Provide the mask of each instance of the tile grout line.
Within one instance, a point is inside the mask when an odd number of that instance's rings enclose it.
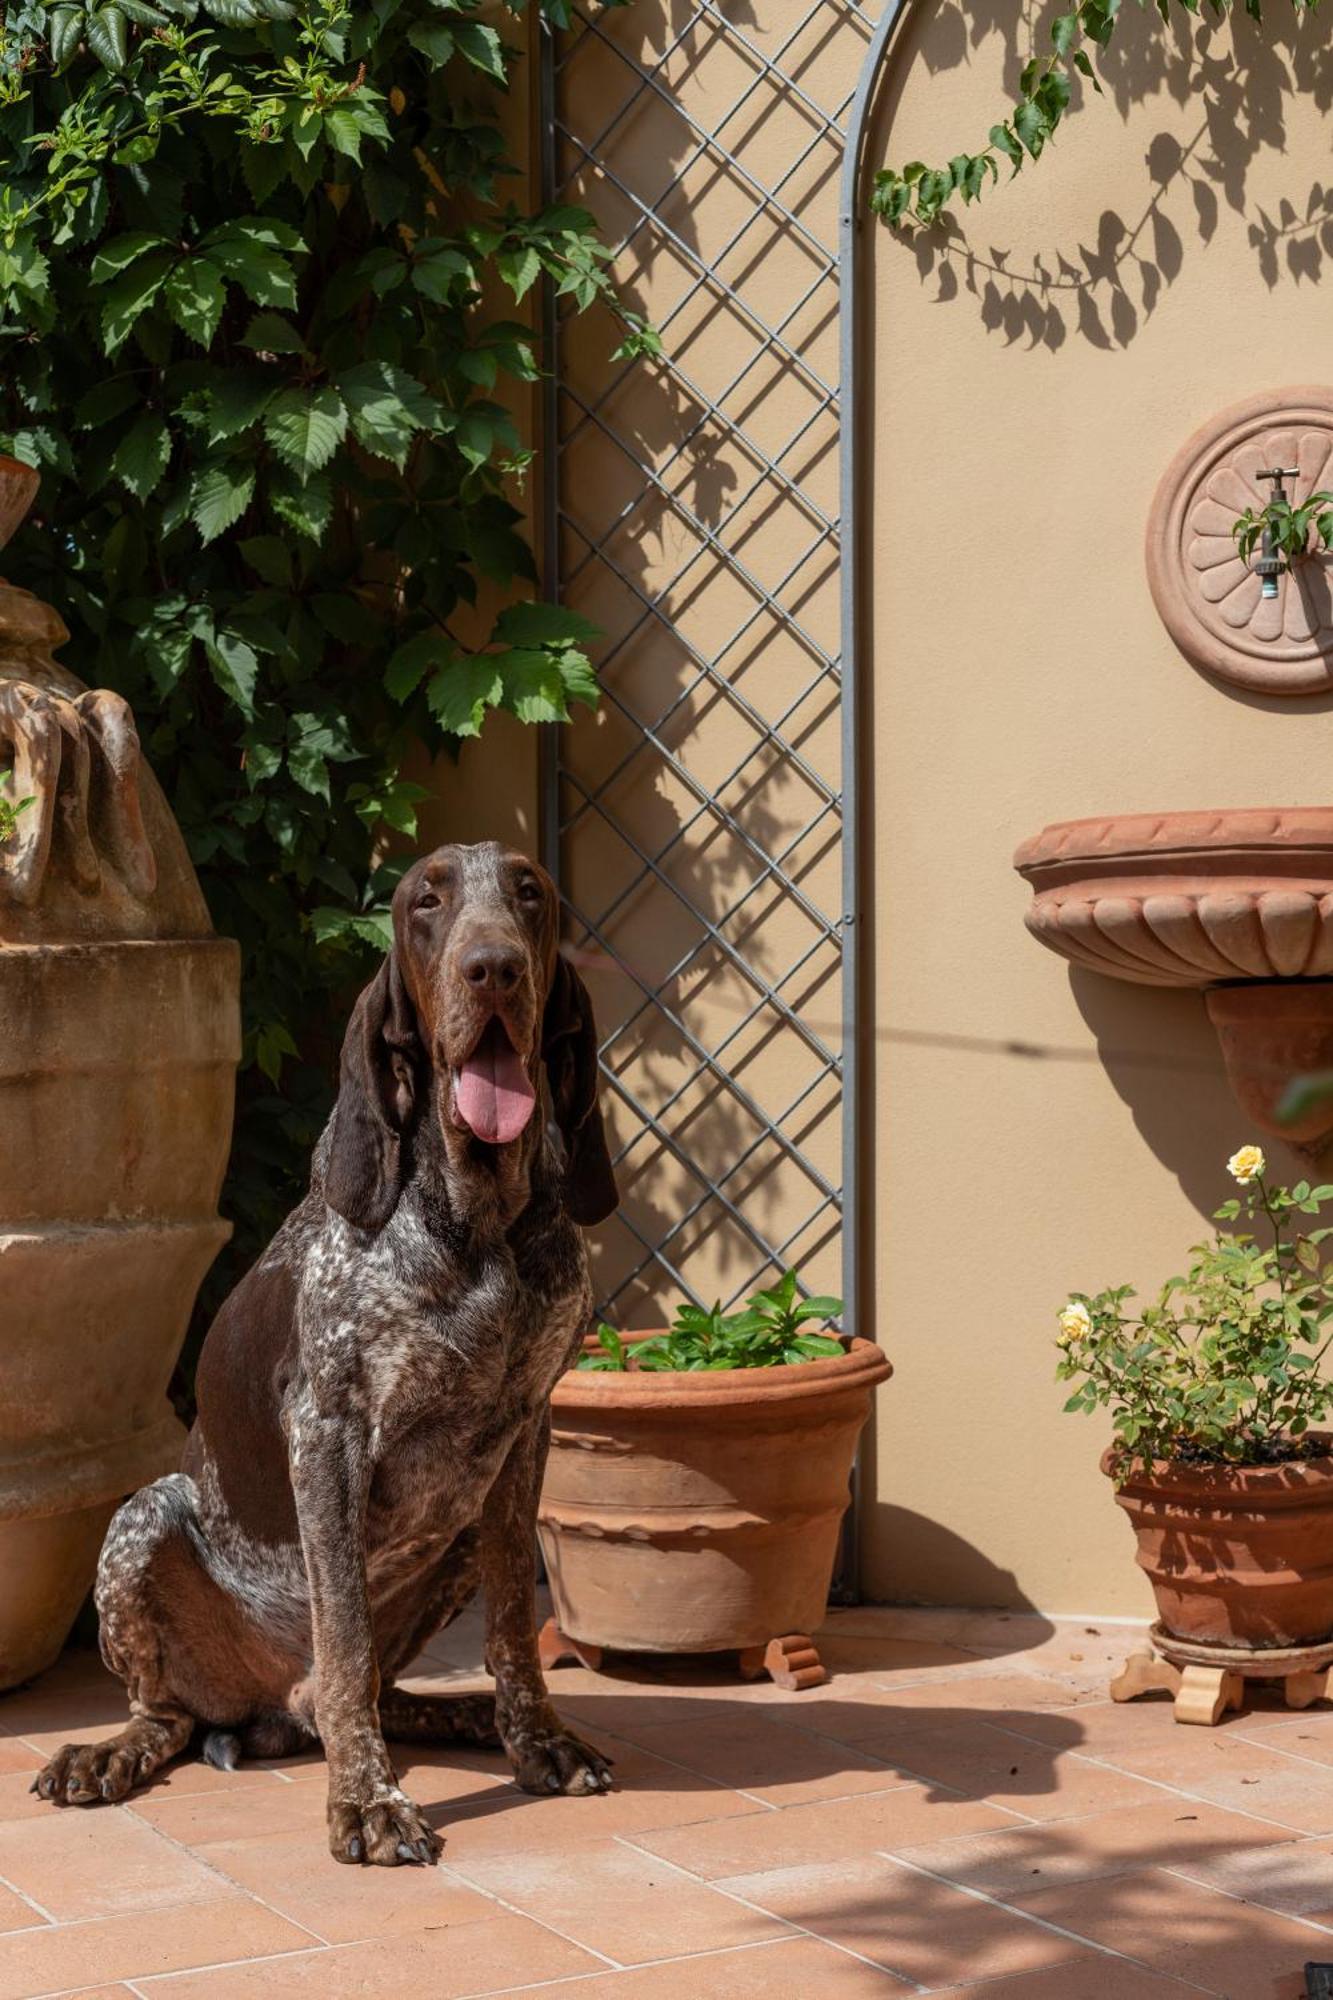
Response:
[[[170,1847],[204,1869],[233,1895],[237,1895],[254,1903],[282,1921],[290,1923],[326,1949],[330,1942],[299,1918],[290,1917],[247,1886],[236,1881],[198,1851],[188,1846],[174,1835],[166,1832],[153,1821],[143,1819],[131,1804],[125,1802],[119,1809],[125,1812],[134,1824],[148,1827]]]
[[[38,1914],[44,1921],[45,1926],[56,1925],[61,1921],[33,1897],[4,1875],[0,1875],[0,1885],[9,1890]],[[34,1930],[42,1929],[42,1924],[24,1928]]]
[[[793,1932],[836,1950],[878,1971],[886,1971],[890,1969],[842,1944],[822,1936],[794,1919],[776,1916],[734,1891],[723,1888],[718,1880],[697,1876],[683,1866],[651,1850],[637,1846],[631,1835],[617,1835],[612,1837],[653,1862],[673,1869],[691,1883],[713,1891],[728,1900],[755,1913],[787,1925]],[[931,1990],[906,1975],[893,1973],[894,1977],[903,1979],[920,1994]],[[786,1941],[780,1939],[754,1941],[769,1944]]]
[[[919,1863],[880,1849],[878,1857],[946,1887],[957,1890],[984,1905],[995,1908],[1053,1934],[1118,1961],[1137,1966],[1152,1972],[1157,1970],[1150,1962],[1081,1934],[1006,1901],[1001,1897],[941,1875]],[[1208,1992],[1208,1988],[1196,1987],[1197,1991]],[[1011,1975],[999,1974],[995,1977],[1006,1977]]]

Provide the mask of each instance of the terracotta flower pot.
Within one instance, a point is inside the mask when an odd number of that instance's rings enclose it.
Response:
[[[1318,1438],[1331,1455],[1270,1466],[1195,1466],[1161,1461],[1134,1473],[1115,1493],[1137,1535],[1138,1562],[1152,1584],[1161,1623],[1168,1635],[1195,1642],[1261,1649],[1316,1645],[1333,1637],[1333,1437]],[[1115,1448],[1103,1453],[1101,1469],[1113,1477]]]
[[[540,1536],[561,1632],[587,1646],[629,1651],[690,1652],[762,1647],[777,1636],[813,1631],[824,1615],[856,1440],[870,1410],[872,1387],[892,1373],[885,1355],[869,1340],[855,1339],[844,1355],[773,1368],[690,1373],[569,1371],[552,1397],[553,1435],[539,1513]]]

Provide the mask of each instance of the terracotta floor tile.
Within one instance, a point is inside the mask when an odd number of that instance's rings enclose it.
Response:
[[[1123,1804],[1150,1803],[1161,1796],[1160,1790],[1136,1776],[1092,1762],[1009,1732],[1002,1711],[989,1711],[985,1722],[969,1714],[930,1710],[918,1713],[896,1709],[886,1712],[878,1730],[855,1747],[874,1754],[901,1776],[926,1782],[948,1794],[984,1799],[1031,1818],[1049,1819],[1081,1815]]]
[[[569,1840],[687,1826],[748,1815],[766,1815],[773,1809],[706,1780],[704,1776],[668,1763],[623,1740],[613,1746],[618,1790],[592,1797],[534,1797],[510,1785],[467,1812],[445,1803],[429,1811],[431,1820],[445,1836],[447,1860],[499,1849],[547,1848]],[[417,1799],[428,1805],[419,1785]]]
[[[51,1808],[45,1817],[0,1823],[0,1876],[60,1921],[217,1897],[219,1881],[206,1868],[119,1807]]]
[[[1086,1955],[1086,1949],[1014,1913],[877,1856],[864,1859],[810,1864],[728,1879],[724,1888],[910,1980],[928,1985],[1039,1969]]]
[[[750,1711],[749,1715],[702,1720],[689,1726],[676,1721],[642,1727],[630,1724],[623,1733],[637,1744],[668,1760],[680,1763],[726,1785],[780,1805],[882,1789],[896,1781],[894,1772],[881,1758]]]
[[[1176,1734],[1150,1747],[1115,1753],[1108,1759],[1119,1769],[1180,1788],[1192,1795],[1302,1832],[1333,1833],[1333,1785],[1326,1767],[1273,1752],[1238,1734],[1225,1735],[1209,1729],[1173,1726]]]
[[[447,1867],[351,1868],[335,1863],[320,1832],[304,1831],[217,1843],[197,1849],[200,1857],[229,1879],[328,1942],[345,1943],[393,1932],[442,1929],[501,1915],[500,1906],[475,1891]]]
[[[624,1964],[751,1943],[782,1934],[787,1927],[687,1877],[662,1860],[611,1838],[572,1842],[554,1850],[478,1855],[461,1864],[459,1872],[482,1888],[579,1942]]]
[[[1322,1708],[1301,1713],[1250,1713],[1239,1719],[1236,1732],[1259,1746],[1300,1756],[1326,1765],[1333,1764],[1333,1712]]]
[[[321,1842],[326,1824],[324,1784],[278,1782],[261,1789],[248,1787],[193,1793],[146,1792],[135,1795],[126,1810],[133,1817],[184,1846],[194,1848],[215,1842],[308,1830]]]
[[[35,1771],[41,1761],[30,1746],[17,1736],[0,1735],[0,1774],[12,1774]]]
[[[1197,1984],[1143,1969],[1116,1957],[1097,1953],[1047,1972],[1021,1974],[1011,1978],[933,1990],[931,2000],[954,2000],[954,1996],[967,1996],[967,2000],[1187,2000],[1203,1991]],[[1250,1995],[1247,2000],[1260,2000],[1260,1996]]]
[[[886,2000],[916,1990],[881,1969],[864,1963],[814,1939],[798,1939],[686,1958],[592,1978],[574,1979],[553,1989],[549,2000]],[[524,1993],[521,2000],[535,2000]]]
[[[39,1925],[46,1921],[29,1903],[9,1888],[0,1886],[0,1933],[6,1933]]]
[[[1269,1846],[1163,1864],[1191,1880],[1198,1881],[1260,1906],[1295,1915],[1310,1915],[1324,1923],[1333,1922],[1333,1852],[1328,1841],[1300,1840]]]
[[[1166,1796],[1149,1806],[1120,1807],[1082,1819],[1072,1819],[921,1844],[882,1843],[928,1871],[1006,1899],[1070,1881],[1087,1881],[1153,1866],[1186,1866],[1192,1859],[1290,1841],[1290,1832],[1207,1804]]]
[[[1028,1709],[1047,1710],[1080,1709],[1099,1700],[1097,1692],[1072,1682],[1039,1674],[1002,1671],[977,1672],[975,1661],[972,1673],[945,1681],[938,1681],[911,1688],[886,1690],[875,1704],[912,1710],[957,1710],[992,1715]]]
[[[551,1980],[566,1980],[579,1973],[603,1968],[604,1962],[525,1917],[502,1914],[492,1921],[415,1936],[379,1938],[368,1942],[309,1951],[280,1958],[138,1982],[146,1993],[168,2000],[381,2000],[400,1993],[440,2000]],[[562,1996],[572,1991],[568,1984],[555,1989]]]
[[[310,1934],[243,1895],[224,1893],[221,1898],[91,1921],[67,1923],[0,1938],[0,2000],[26,2000],[26,1996],[59,1992],[98,1980],[132,1979],[206,1964],[260,1957],[310,1946]]]
[[[35,1763],[31,1769],[0,1774],[0,1821],[5,1821],[48,1816],[55,1808],[47,1801],[40,1799],[31,1789],[36,1767]]]
[[[1273,2000],[1303,1991],[1302,1969],[1306,1960],[1328,1957],[1333,1948],[1333,1933],[1265,1909],[1259,1909],[1159,1869],[1094,1883],[1072,1885],[1023,1898],[1020,1907],[1160,1970],[1190,1979],[1211,1993],[1249,2000]]]
[[[1230,1715],[1217,1728],[1202,1732],[1176,1723],[1170,1698],[1154,1696],[1123,1704],[1099,1701],[1059,1710],[1039,1709],[1029,1704],[1004,1716],[1004,1728],[1059,1749],[1072,1749],[1116,1764],[1171,1748],[1180,1738],[1205,1733],[1210,1740],[1231,1742],[1245,1739],[1244,1718]]]
[[[920,1786],[908,1785],[843,1801],[797,1805],[716,1824],[685,1827],[634,1836],[634,1844],[673,1860],[706,1880],[758,1872],[805,1862],[838,1860],[917,1843],[925,1834],[960,1835],[1013,1825],[1012,1817],[976,1801],[932,1801]]]

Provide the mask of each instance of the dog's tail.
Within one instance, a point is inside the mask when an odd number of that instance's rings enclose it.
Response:
[[[242,1751],[242,1742],[240,1736],[232,1730],[212,1729],[205,1735],[201,1751],[202,1760],[221,1771],[232,1771],[238,1767]]]

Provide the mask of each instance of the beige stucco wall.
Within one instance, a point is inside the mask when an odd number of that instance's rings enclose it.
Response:
[[[870,255],[872,361],[859,414],[873,442],[867,491],[874,733],[870,906],[875,918],[874,1315],[898,1372],[881,1398],[865,1528],[866,1585],[874,1597],[1031,1603],[1048,1610],[1136,1615],[1147,1608],[1126,1529],[1095,1466],[1104,1432],[1090,1420],[1065,1416],[1051,1375],[1053,1314],[1070,1287],[1161,1280],[1225,1194],[1225,1156],[1249,1134],[1231,1102],[1200,998],[1074,976],[1023,931],[1024,887],[1009,866],[1016,842],[1052,819],[1123,810],[1327,802],[1333,769],[1331,704],[1247,699],[1209,683],[1180,656],[1156,617],[1143,576],[1143,526],[1156,481],[1179,442],[1220,407],[1284,383],[1328,380],[1330,356],[1325,224],[1330,130],[1310,88],[1325,23],[1293,54],[1285,9],[1272,15],[1265,44],[1246,23],[1164,38],[1152,12],[1124,11],[1113,91],[1071,120],[1053,155],[965,217],[950,255],[876,232]],[[1017,4],[984,10],[921,6],[896,48],[871,155],[898,160],[947,154],[985,135],[1029,49]],[[1208,50],[1208,76],[1186,53],[1196,38]]]

